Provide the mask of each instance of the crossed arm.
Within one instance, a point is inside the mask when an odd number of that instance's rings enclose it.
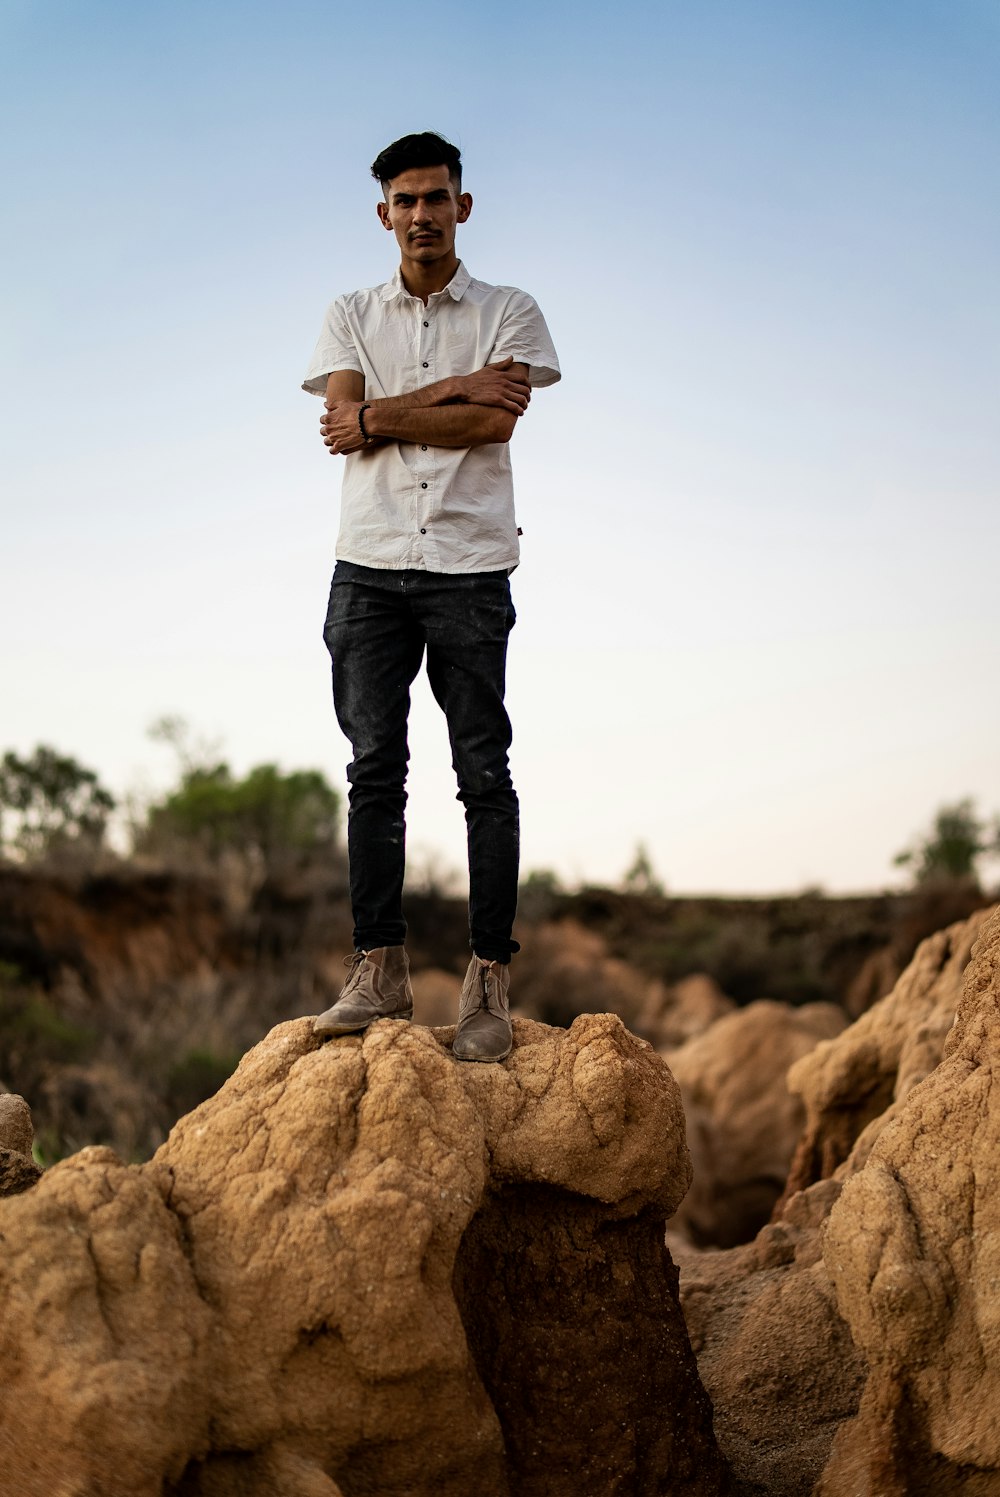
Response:
[[[368,402],[363,416],[370,447],[386,441],[416,442],[445,447],[460,448],[507,442],[531,398],[527,366],[507,358],[467,375],[447,378],[402,396]],[[357,413],[364,402],[364,376],[354,371],[338,371],[328,375],[325,411],[321,419],[321,436],[332,455],[345,455],[365,448]]]

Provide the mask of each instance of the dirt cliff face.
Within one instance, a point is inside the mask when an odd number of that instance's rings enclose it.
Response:
[[[430,1031],[385,1021],[360,1036],[318,1045],[306,1020],[283,1024],[254,1049],[218,1094],[182,1120],[149,1165],[125,1167],[107,1150],[89,1149],[52,1168],[29,1193],[0,1202],[0,1358],[7,1384],[0,1414],[0,1470],[15,1474],[18,1497],[98,1491],[105,1497],[205,1497],[228,1493],[314,1497],[376,1493],[388,1497],[655,1492],[711,1497],[724,1483],[707,1403],[675,1300],[675,1276],[663,1246],[663,1224],[690,1181],[679,1092],[663,1062],[611,1015],[582,1017],[566,1032],[521,1020],[505,1066],[461,1066],[450,1055],[451,1030]]]

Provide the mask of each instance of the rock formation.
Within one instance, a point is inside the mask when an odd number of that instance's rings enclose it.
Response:
[[[712,1497],[724,1487],[709,1411],[675,1298],[676,1277],[663,1246],[663,1226],[690,1180],[679,1092],[663,1062],[612,1015],[583,1016],[565,1033],[519,1019],[511,1058],[502,1066],[456,1065],[448,1049],[453,1033],[382,1021],[362,1036],[317,1044],[307,1019],[282,1024],[248,1055],[223,1090],[181,1121],[148,1165],[126,1167],[107,1149],[87,1149],[47,1171],[34,1190],[0,1203],[0,1359],[6,1382],[0,1413],[0,1468],[19,1497],[99,1493],[106,1497],[344,1497],[373,1492],[382,1497],[558,1497],[637,1492]]]
[[[815,1047],[818,1041],[840,1033],[847,1021],[843,1011],[831,1004],[812,1004],[797,1008],[763,999],[718,1020],[710,1029],[665,1057],[681,1088],[694,1173],[692,1186],[671,1226],[697,1245],[734,1246],[750,1239],[769,1218],[784,1186],[790,1162],[804,1122],[802,1103],[788,1091],[785,1077],[790,1065]]]
[[[701,1376],[713,1404],[715,1428],[720,1447],[747,1492],[768,1497],[808,1497],[824,1468],[837,1428],[856,1412],[867,1367],[838,1311],[830,1277],[821,1256],[821,1228],[841,1187],[829,1180],[791,1198],[779,1220],[764,1227],[754,1242],[722,1252],[697,1252],[670,1239],[680,1273],[681,1302]]]
[[[638,1029],[638,1019],[651,1003],[658,1008],[662,1002],[665,985],[623,960],[610,954],[604,938],[572,919],[543,924],[531,933],[531,938],[518,960],[515,1000],[519,1013],[548,1023],[569,1025],[580,1013],[614,1011],[633,1029]]]
[[[462,981],[462,975],[434,967],[411,973],[414,1002],[413,1022],[430,1027],[442,1027],[455,1023]]]
[[[708,1030],[718,1020],[735,1011],[737,1005],[724,994],[716,981],[708,974],[695,972],[668,986],[661,983],[652,984],[648,991],[646,1001],[637,1018],[636,1030],[662,1052],[674,1050]]]
[[[1000,1040],[1000,909],[987,920],[981,914],[924,942],[893,992],[876,1009],[792,1068],[792,1077],[830,1078],[828,1120],[841,1097],[851,1125],[838,1135],[850,1152],[826,1178],[787,1196],[754,1242],[722,1253],[697,1252],[669,1235],[680,1273],[681,1301],[703,1380],[712,1400],[720,1447],[749,1493],[785,1497],[1000,1497],[1000,1325],[995,1242],[1000,1240],[1000,1215],[990,1186],[1000,1152],[1000,1109],[991,1075]],[[875,1117],[851,1106],[879,1092],[885,1111]],[[978,934],[956,1016],[963,965]]]
[[[26,1190],[37,1181],[41,1173],[32,1156],[33,1131],[30,1109],[22,1097],[0,1091],[0,1196],[16,1195]]]
[[[806,1121],[788,1177],[785,1198],[816,1180],[830,1177],[853,1154],[851,1170],[859,1169],[879,1132],[897,1113],[907,1095],[941,1060],[946,1037],[953,1022],[973,944],[992,912],[986,908],[922,941],[894,989],[839,1037],[819,1045],[792,1067],[788,1076],[789,1089],[801,1099]]]
[[[873,1142],[864,1166],[845,1185],[828,1223],[823,1254],[842,1314],[872,1367],[857,1418],[841,1428],[820,1487],[821,1497],[847,1497],[855,1492],[876,1493],[881,1497],[995,1496],[1000,1490],[1000,1202],[996,1187],[1000,1145],[1000,919],[998,910],[980,931],[942,1063],[908,1092]]]

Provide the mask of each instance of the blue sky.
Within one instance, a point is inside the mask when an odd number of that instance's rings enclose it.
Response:
[[[347,754],[333,719],[320,630],[336,535],[339,471],[316,437],[319,406],[298,388],[326,303],[338,292],[386,279],[395,265],[366,166],[387,141],[411,129],[438,128],[462,146],[475,209],[458,247],[475,275],[527,287],[541,303],[563,360],[563,384],[538,394],[512,445],[524,546],[510,668],[515,774],[523,805],[525,863],[575,878],[616,879],[642,839],[664,881],[677,891],[877,887],[891,878],[890,859],[942,802],[973,794],[984,811],[1000,808],[998,519],[1000,8],[983,0],[946,3],[511,5],[487,14],[454,5],[343,6],[14,4],[0,22],[6,196],[3,546],[0,555],[0,748],[51,742],[94,766],[115,791],[165,784],[173,766],[144,730],[163,711],[181,712],[241,768],[263,760],[323,767],[341,787]],[[410,842],[414,860],[459,868],[464,844],[443,724],[425,690],[413,705]]]

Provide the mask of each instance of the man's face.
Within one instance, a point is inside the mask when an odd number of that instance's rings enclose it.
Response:
[[[378,203],[378,213],[383,226],[395,234],[404,261],[427,266],[440,259],[453,257],[457,225],[466,221],[473,207],[470,194],[457,192],[445,165],[407,170],[399,174],[385,187],[386,199]]]

